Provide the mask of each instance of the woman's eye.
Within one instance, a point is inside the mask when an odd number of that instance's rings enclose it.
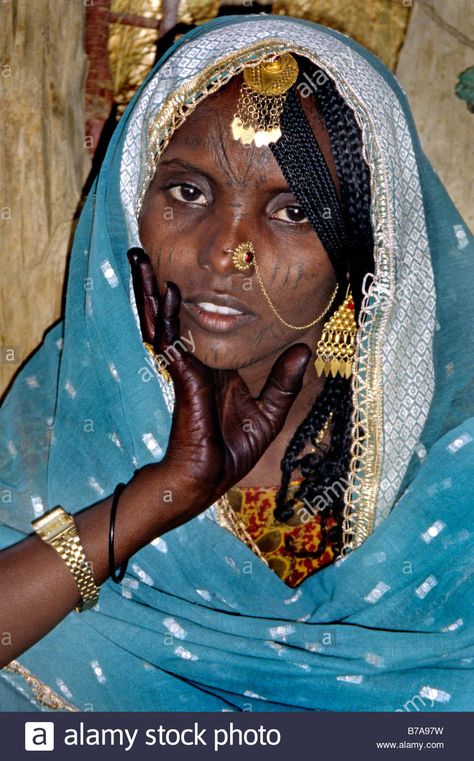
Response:
[[[308,222],[308,219],[303,210],[301,206],[295,205],[291,205],[278,210],[272,216],[275,218],[288,222],[297,223],[301,223]]]
[[[172,186],[167,189],[174,199],[184,203],[190,203],[200,205],[207,205],[207,201],[203,193],[196,187],[190,184],[185,183],[173,186]]]

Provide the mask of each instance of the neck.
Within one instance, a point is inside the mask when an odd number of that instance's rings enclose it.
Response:
[[[317,398],[320,394],[324,386],[325,379],[318,377],[315,370],[313,361],[310,359],[304,375],[302,387],[291,408],[284,426],[284,430],[291,432],[291,436],[299,424],[304,419]],[[251,394],[255,397],[259,395],[267,379],[275,360],[275,356],[270,356],[250,366],[239,369],[239,374],[247,385]]]
[[[324,379],[318,378],[315,371],[313,362],[310,361],[304,375],[302,388],[295,400],[289,412],[282,429],[250,472],[238,482],[237,486],[246,487],[258,487],[276,485],[280,484],[281,476],[280,464],[290,441],[299,425],[305,418],[324,386]],[[254,397],[259,395],[274,362],[274,356],[253,365],[238,371]]]

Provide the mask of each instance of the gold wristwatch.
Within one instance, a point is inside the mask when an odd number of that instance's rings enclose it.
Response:
[[[58,506],[44,515],[34,520],[32,526],[41,539],[55,549],[62,558],[73,575],[82,598],[81,603],[74,609],[79,612],[91,608],[97,603],[99,596],[99,590],[95,583],[91,567],[86,558],[73,516],[67,513],[63,508]]]

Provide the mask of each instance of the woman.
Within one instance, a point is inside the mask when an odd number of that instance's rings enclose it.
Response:
[[[393,76],[365,50],[335,32],[289,18],[253,16],[221,19],[182,37],[151,74],[118,126],[81,218],[71,260],[64,322],[54,328],[19,376],[2,409],[2,662],[0,703],[3,710],[412,710],[464,710],[472,707],[472,607],[469,473],[473,463],[472,322],[472,239],[420,149],[407,104]],[[61,504],[58,520],[72,531],[60,546],[31,521]]]

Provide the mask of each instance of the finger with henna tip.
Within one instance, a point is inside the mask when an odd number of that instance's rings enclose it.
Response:
[[[131,247],[127,253],[127,257],[132,268],[140,261],[143,260],[143,257],[146,256],[142,248],[136,247]]]
[[[275,362],[264,386],[258,398],[260,410],[270,419],[274,421],[278,426],[282,426],[288,412],[294,400],[301,389],[305,371],[311,355],[311,351],[307,345],[301,343],[289,347]]]
[[[161,327],[160,334],[160,342],[163,347],[169,346],[179,339],[180,321],[179,317],[181,302],[181,295],[178,287],[174,282],[167,281],[163,288],[164,292],[162,296],[162,313],[161,317],[158,321]]]
[[[154,270],[147,256],[146,260],[139,263],[138,268],[142,283],[144,321],[146,334],[149,337],[145,339],[150,343],[154,343],[156,321],[159,310],[160,298]]]
[[[158,313],[159,297],[155,274],[151,263],[148,257],[142,249],[138,248],[133,248],[128,252],[128,256],[132,272],[132,278],[142,334],[145,341],[152,344],[154,340],[156,318]]]

